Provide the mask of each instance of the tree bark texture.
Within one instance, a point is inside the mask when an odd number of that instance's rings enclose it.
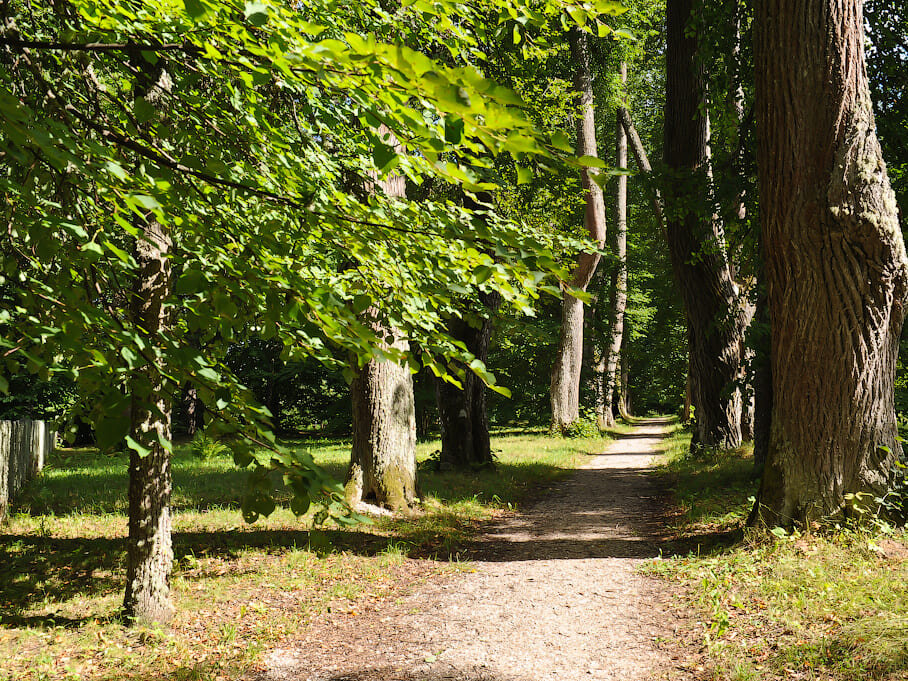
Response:
[[[705,198],[711,196],[709,180],[708,121],[705,111],[705,90],[703,69],[697,60],[698,39],[687,31],[693,0],[667,0],[667,65],[665,119],[665,163],[672,176],[665,189],[665,202],[668,213],[666,234],[675,278],[679,286],[688,322],[688,340],[690,348],[696,443],[709,447],[732,448],[741,445],[741,395],[734,382],[742,375],[742,341],[745,322],[725,250],[721,228]]]
[[[408,366],[385,360],[373,359],[355,373],[351,386],[353,438],[350,461],[345,486],[345,496],[350,504],[366,501],[397,511],[407,509],[415,504],[417,497],[415,447],[416,441],[416,424],[413,380]],[[383,323],[378,309],[370,308],[364,315],[380,337],[391,338],[394,342],[384,347],[406,351],[410,344],[399,332]],[[388,197],[402,198],[406,196],[405,177],[392,175],[384,179],[373,178],[374,183],[382,189]],[[382,126],[381,131],[390,138],[392,145],[399,148],[400,144],[386,127]]]
[[[629,112],[626,108],[620,107],[617,112],[639,169],[643,175],[649,177],[652,173],[652,167],[640,137],[634,125]],[[660,227],[665,228],[664,204],[661,193],[654,183],[649,183],[650,196],[655,216]]]
[[[552,429],[562,431],[579,418],[579,396],[583,348],[584,310],[582,301],[564,291],[560,337],[555,362],[551,373],[550,396],[552,411]],[[573,29],[568,36],[575,68],[575,88],[580,95],[580,114],[577,133],[577,155],[598,157],[595,129],[594,100],[587,34]],[[604,245],[606,232],[605,206],[601,189],[595,181],[592,169],[584,168],[580,172],[585,201],[584,223],[590,239],[600,248]],[[600,259],[599,253],[581,253],[570,283],[574,288],[585,291],[589,285]]]
[[[366,501],[394,510],[405,510],[414,504],[417,496],[415,451],[416,431],[413,383],[409,368],[391,361],[372,360],[356,373],[351,385],[353,437],[350,462],[345,485],[346,498],[351,504]],[[390,335],[395,333],[377,321],[377,311],[371,308],[366,314],[372,316],[379,334]],[[396,337],[391,347],[405,351],[409,345],[405,338]]]
[[[908,281],[908,265],[895,202],[876,134],[864,59],[862,2],[858,0],[765,0],[758,4],[755,22],[756,116],[759,133],[758,157],[762,227],[771,329],[772,421],[766,466],[752,522],[769,526],[785,526],[839,513],[846,508],[845,494],[861,492],[885,493],[901,448],[897,440],[893,384]]]
[[[170,503],[172,486],[169,450],[162,443],[171,441],[171,403],[164,393],[163,379],[156,367],[146,366],[133,377],[131,385],[131,437],[149,452],[143,457],[134,450],[130,450],[126,583],[123,614],[131,621],[164,624],[171,619],[174,611],[170,595],[170,578],[173,560]],[[136,222],[142,233],[136,240],[134,256],[138,266],[131,302],[131,316],[134,327],[152,348],[160,344],[160,337],[169,327],[164,303],[172,288],[172,274],[169,256],[172,246],[172,238],[167,227],[159,222],[150,214]],[[137,55],[137,94],[159,110],[163,108],[171,87],[169,75],[160,64],[154,66]]]
[[[628,278],[627,257],[627,175],[619,175],[616,184],[616,208],[615,263],[612,280],[613,286],[609,322],[609,335],[606,347],[607,354],[605,372],[604,407],[599,416],[600,426],[614,426],[613,397],[616,391],[616,380],[623,338],[625,312],[627,304],[627,282]],[[628,151],[627,138],[622,121],[626,108],[622,106],[618,110],[616,118],[616,164],[618,168],[628,168]],[[627,78],[627,63],[622,63],[620,69],[621,82],[625,85]]]
[[[440,379],[436,379],[436,397],[440,419],[442,447],[440,461],[444,466],[456,469],[469,469],[491,465],[494,461],[491,448],[487,410],[487,389],[483,381],[466,367],[461,389]],[[450,335],[464,343],[469,351],[479,360],[487,362],[493,324],[492,315],[500,304],[500,296],[493,294],[485,298],[486,312],[477,329],[463,319],[454,320],[449,326]]]
[[[757,300],[754,321],[755,351],[752,363],[755,408],[754,413],[754,476],[761,476],[764,469],[769,447],[771,427],[772,396],[771,339],[767,297],[764,288],[761,288]]]

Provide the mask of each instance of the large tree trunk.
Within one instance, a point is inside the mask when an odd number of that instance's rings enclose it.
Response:
[[[708,120],[706,113],[703,70],[697,59],[697,38],[687,31],[693,0],[667,0],[667,65],[665,119],[665,162],[673,176],[665,188],[665,203],[668,214],[666,234],[674,273],[679,286],[687,317],[696,428],[694,441],[703,446],[727,448],[738,447],[741,442],[741,394],[734,384],[742,372],[742,339],[745,322],[725,250],[721,227],[704,198],[711,196],[709,181]]]
[[[619,175],[616,184],[616,222],[615,253],[616,261],[613,272],[613,284],[609,324],[609,335],[606,347],[607,354],[605,364],[604,407],[599,415],[600,427],[614,426],[613,397],[616,391],[616,380],[624,330],[624,320],[627,303],[627,175]],[[616,120],[616,163],[618,168],[626,168],[628,164],[628,151],[627,138],[622,121],[626,108],[622,106],[618,110]],[[620,74],[622,84],[626,83],[627,75],[626,63],[621,63]]]
[[[861,0],[765,0],[758,4],[755,27],[758,145],[761,214],[771,328],[772,418],[768,457],[752,522],[769,526],[806,522],[843,511],[846,494],[865,491],[878,496],[886,491],[901,448],[897,440],[893,382],[908,287],[908,265],[895,202],[877,140],[863,54],[863,21]]]
[[[476,468],[493,464],[487,412],[487,387],[470,369],[466,367],[462,383],[462,389],[438,379],[436,383],[436,396],[440,419],[442,448],[440,460],[443,465],[456,469]],[[455,338],[463,342],[471,353],[479,360],[487,362],[493,324],[492,315],[500,304],[500,295],[492,294],[485,298],[486,314],[479,329],[473,327],[463,320],[456,320],[449,326],[449,333]]]
[[[560,338],[555,361],[551,374],[550,395],[552,411],[552,429],[562,431],[579,418],[579,396],[583,348],[584,310],[582,301],[565,291],[563,302]],[[569,39],[575,67],[575,87],[580,96],[581,117],[578,122],[577,141],[577,155],[597,157],[593,92],[589,48],[586,34],[578,30],[571,30]],[[605,209],[601,188],[595,183],[592,169],[582,168],[581,179],[586,202],[584,223],[590,238],[600,248],[604,245],[606,232]],[[574,288],[586,291],[600,259],[599,253],[584,253],[579,256],[571,283]]]
[[[353,438],[350,461],[345,486],[345,497],[353,505],[368,501],[393,510],[405,510],[414,505],[417,498],[415,447],[416,441],[415,403],[412,377],[408,366],[385,360],[373,359],[355,373],[351,386]],[[409,348],[408,341],[395,330],[382,323],[378,311],[371,307],[364,315],[380,337],[393,338],[390,347],[404,352]],[[374,182],[390,197],[402,198],[406,196],[405,177],[393,175],[383,180],[374,177]],[[388,128],[382,126],[381,130],[391,141],[393,146],[401,147]]]
[[[761,287],[758,294],[753,330],[755,351],[752,363],[754,378],[754,399],[755,403],[754,418],[754,474],[757,478],[762,475],[768,453],[771,428],[772,396],[771,339],[768,309],[765,287]]]
[[[173,558],[171,531],[170,499],[172,487],[169,450],[162,444],[171,440],[171,405],[163,390],[163,379],[155,367],[147,366],[133,377],[131,385],[131,437],[148,452],[143,457],[134,448],[130,451],[126,585],[123,611],[130,621],[163,624],[171,619],[174,610],[169,593]],[[159,223],[150,214],[137,222],[142,234],[137,240],[134,255],[139,268],[134,285],[131,312],[134,327],[152,348],[159,345],[159,335],[166,330],[168,322],[164,302],[171,290],[172,274],[169,260],[172,238],[166,226]],[[157,108],[161,108],[171,86],[169,75],[160,65],[153,66],[142,57],[136,57],[137,76],[136,93]]]
[[[405,510],[414,504],[417,496],[415,451],[416,431],[412,376],[408,367],[389,361],[372,360],[355,374],[351,386],[353,438],[350,463],[345,484],[345,495],[349,503],[369,502],[393,510]],[[393,335],[394,331],[377,323],[377,311],[370,309],[366,314],[372,316],[379,335]],[[408,344],[405,338],[396,337],[393,348],[406,351]]]

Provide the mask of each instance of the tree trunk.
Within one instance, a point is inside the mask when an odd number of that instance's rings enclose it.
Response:
[[[772,382],[770,328],[768,312],[768,303],[765,291],[765,287],[761,287],[758,295],[754,320],[755,352],[753,361],[755,410],[754,414],[754,477],[760,477],[764,469],[770,442],[772,402]]]
[[[582,301],[564,291],[560,337],[555,362],[551,373],[550,396],[552,411],[552,429],[562,432],[579,418],[579,398],[583,345],[583,323],[584,311]],[[571,30],[569,39],[575,67],[575,87],[580,96],[581,117],[578,121],[577,142],[577,155],[597,157],[593,93],[588,41],[586,34],[578,30]],[[600,249],[603,245],[606,233],[605,208],[601,188],[595,183],[592,169],[582,168],[581,179],[586,202],[584,223],[590,238]],[[577,265],[573,273],[571,284],[574,288],[586,291],[600,259],[599,253],[584,253],[579,256]]]
[[[373,359],[357,371],[351,385],[353,439],[350,462],[345,483],[345,496],[349,503],[371,502],[395,511],[408,509],[415,504],[417,497],[415,449],[416,439],[415,403],[412,377],[408,366],[385,360]],[[392,348],[406,352],[410,344],[396,330],[383,324],[377,309],[371,308],[364,313],[379,337],[393,338]],[[374,177],[374,183],[382,188],[388,197],[404,198],[407,194],[404,176],[393,175],[383,180]],[[387,127],[382,126],[381,131],[397,148],[401,146]]]
[[[163,392],[163,378],[154,366],[147,366],[133,377],[131,383],[131,437],[149,452],[142,457],[134,448],[130,451],[126,585],[124,600],[124,614],[130,621],[163,624],[171,619],[174,610],[169,593],[173,558],[171,531],[170,501],[172,486],[169,450],[162,444],[171,440],[171,404]],[[136,242],[135,257],[138,267],[131,304],[131,314],[134,327],[151,348],[160,345],[160,334],[166,331],[168,323],[164,302],[171,290],[172,276],[169,254],[172,246],[172,238],[166,226],[161,224],[150,214],[136,222],[142,233]],[[136,93],[158,109],[162,108],[171,87],[170,77],[160,64],[154,66],[138,55]]]
[[[863,52],[863,21],[861,0],[766,0],[758,4],[755,25],[756,104],[761,214],[771,329],[772,419],[767,461],[752,522],[770,527],[802,523],[839,513],[846,508],[845,494],[864,492],[879,496],[887,491],[901,447],[897,440],[893,386],[898,346],[908,288],[908,265],[894,197],[876,136]]]
[[[182,401],[186,420],[186,429],[187,435],[191,438],[203,427],[205,406],[198,396],[198,389],[191,384],[186,384],[183,391]]]
[[[613,426],[615,422],[613,411],[613,396],[615,392],[617,374],[624,330],[624,319],[627,303],[627,175],[619,175],[616,184],[616,261],[614,269],[612,306],[610,310],[609,339],[606,347],[607,351],[604,394],[605,405],[599,420],[609,426]],[[616,163],[618,168],[628,168],[628,154],[627,137],[622,123],[623,117],[622,112],[627,110],[623,106],[618,109],[616,120]],[[621,63],[620,74],[622,84],[626,84],[627,74],[627,63]]]
[[[447,467],[460,470],[487,466],[493,464],[487,412],[487,389],[484,383],[466,367],[461,388],[438,379],[436,383],[436,397],[440,417],[442,450],[440,461]],[[464,343],[469,351],[478,359],[486,363],[488,359],[488,353],[493,325],[492,316],[500,304],[500,295],[492,294],[485,299],[487,313],[478,329],[471,327],[465,320],[454,320],[449,329],[450,335]]]
[[[666,233],[674,274],[679,286],[687,317],[696,428],[695,441],[702,446],[732,448],[741,445],[741,395],[735,384],[742,372],[742,340],[745,323],[725,251],[721,227],[703,197],[711,196],[709,181],[708,122],[705,110],[704,76],[697,58],[697,38],[687,31],[693,0],[667,0],[667,65],[665,119],[665,162],[671,174],[665,188],[665,204],[668,211]]]
[[[620,119],[639,169],[647,179],[652,175],[652,167],[647,154],[628,110],[622,107],[618,109],[618,115]],[[665,229],[664,203],[659,188],[649,181],[650,197],[654,213],[660,228]]]
[[[369,502],[394,510],[404,510],[413,506],[417,498],[415,453],[416,431],[412,376],[408,367],[389,361],[372,360],[356,373],[351,385],[353,437],[350,462],[345,484],[345,495],[349,503]],[[366,314],[372,317],[379,335],[394,335],[393,331],[377,322],[377,312],[371,308]],[[408,346],[407,340],[396,336],[392,348],[405,351]]]

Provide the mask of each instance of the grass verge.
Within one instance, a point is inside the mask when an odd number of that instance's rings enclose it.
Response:
[[[745,532],[743,526],[756,486],[749,449],[692,457],[688,452],[689,437],[681,430],[673,436],[667,459],[660,471],[673,488],[679,510],[674,531],[681,555],[647,564],[646,571],[685,585],[686,600],[699,613],[707,662],[696,660],[689,665],[706,678],[738,681],[793,679],[836,681],[876,680],[891,681],[908,679],[908,533],[902,530],[885,533],[837,528],[814,534],[772,537]]]
[[[175,556],[173,594],[178,614],[167,629],[124,629],[116,619],[123,591],[127,458],[122,455],[103,455],[91,450],[64,450],[54,454],[43,474],[26,489],[9,522],[0,529],[0,681],[152,679],[174,681],[239,679],[253,668],[263,650],[293,636],[328,608],[344,608],[353,613],[360,598],[386,598],[437,573],[461,567],[459,548],[481,521],[511,511],[603,449],[603,439],[553,439],[537,431],[493,438],[498,458],[497,470],[465,474],[420,470],[425,511],[406,518],[382,519],[373,525],[344,529],[329,525],[314,529],[308,517],[298,520],[285,508],[251,526],[244,524],[238,510],[245,487],[245,473],[236,469],[228,456],[197,460],[186,447],[177,448],[173,463],[174,478],[173,515]],[[336,476],[344,474],[350,443],[333,440],[302,443]],[[432,442],[419,445],[417,458],[424,462],[440,444]]]

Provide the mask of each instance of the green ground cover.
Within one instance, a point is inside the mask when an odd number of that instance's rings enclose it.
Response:
[[[492,440],[498,459],[497,469],[465,474],[435,471],[425,464],[419,475],[424,504],[420,513],[343,530],[330,524],[313,529],[310,516],[298,520],[285,507],[253,525],[245,525],[238,510],[245,488],[245,472],[235,469],[228,454],[200,460],[186,446],[178,447],[173,460],[175,569],[172,586],[178,615],[168,630],[126,629],[116,619],[123,591],[127,460],[125,455],[104,455],[92,450],[62,450],[52,456],[44,473],[25,490],[8,523],[0,529],[0,681],[151,679],[172,680],[238,678],[256,662],[262,650],[299,631],[314,616],[339,602],[353,606],[359,598],[390,596],[398,585],[429,578],[434,572],[468,567],[461,549],[479,522],[518,507],[605,447],[603,439],[553,439],[540,431],[502,434]],[[338,477],[343,476],[350,444],[342,440],[310,440],[296,445],[312,449],[320,463]],[[440,445],[430,441],[418,446],[418,458],[425,462]]]
[[[808,534],[767,537],[744,531],[744,523],[756,490],[750,449],[692,457],[688,452],[689,434],[679,429],[670,439],[666,462],[660,472],[673,487],[679,511],[675,533],[681,556],[649,563],[647,571],[687,585],[687,601],[701,614],[703,642],[707,652],[706,678],[736,681],[791,679],[849,681],[908,679],[908,535],[905,531],[832,527],[815,528]]]

